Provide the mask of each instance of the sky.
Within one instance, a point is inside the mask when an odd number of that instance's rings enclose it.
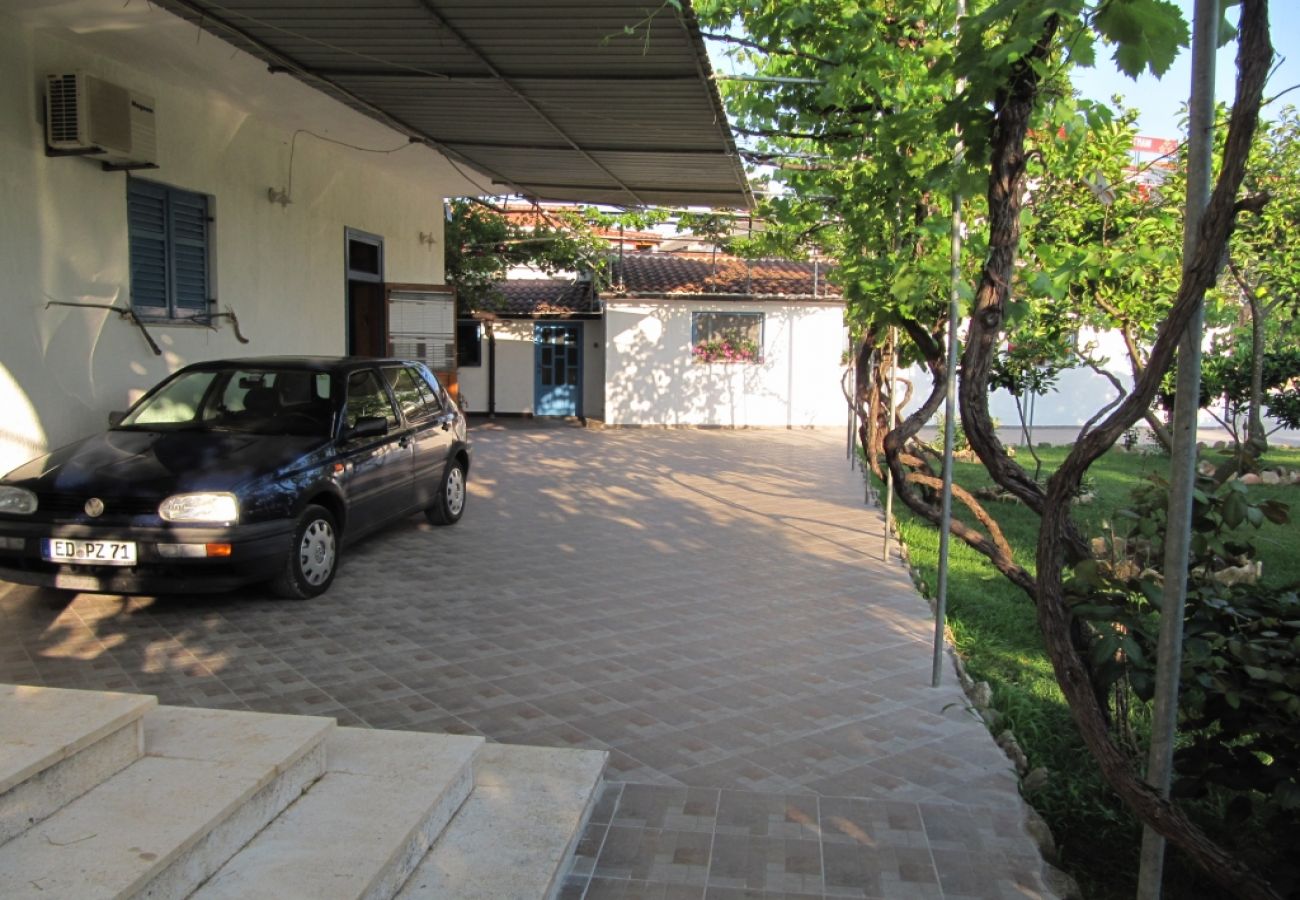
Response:
[[[1106,101],[1114,94],[1124,95],[1127,105],[1140,111],[1139,134],[1159,138],[1178,138],[1182,136],[1180,111],[1191,90],[1190,50],[1184,50],[1167,73],[1160,80],[1146,74],[1135,81],[1119,71],[1104,49],[1099,47],[1097,66],[1093,69],[1076,69],[1074,75],[1076,89],[1087,98]],[[1300,3],[1295,0],[1275,0],[1270,6],[1271,39],[1277,57],[1282,58],[1281,64],[1273,74],[1265,90],[1265,97],[1269,98],[1292,86],[1300,85]],[[1220,50],[1216,63],[1216,101],[1230,103],[1235,90],[1235,42]],[[1264,118],[1271,118],[1283,106],[1289,104],[1300,107],[1300,88],[1283,97],[1264,111]],[[1176,0],[1190,26],[1192,20],[1194,0]]]

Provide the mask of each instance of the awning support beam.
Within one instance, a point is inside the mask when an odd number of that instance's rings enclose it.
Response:
[[[641,206],[649,206],[641,196],[598,161],[563,129],[523,91],[519,88],[495,66],[483,51],[444,18],[431,0],[420,0],[420,4],[440,28],[457,40],[481,62],[498,82],[527,106],[566,142],[571,148],[608,177],[632,198],[635,204]]]

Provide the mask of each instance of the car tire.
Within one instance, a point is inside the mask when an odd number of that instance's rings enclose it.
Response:
[[[324,593],[330,586],[337,570],[339,554],[338,529],[334,515],[326,508],[313,504],[305,508],[295,524],[290,551],[283,570],[271,585],[277,595],[292,599],[308,599]]]
[[[440,481],[434,501],[425,511],[426,517],[431,524],[438,526],[452,525],[459,521],[463,514],[467,496],[466,471],[463,462],[453,459],[448,464]]]

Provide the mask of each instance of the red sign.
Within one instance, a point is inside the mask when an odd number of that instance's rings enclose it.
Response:
[[[1132,141],[1132,151],[1140,153],[1152,153],[1160,155],[1169,155],[1176,152],[1178,145],[1176,140],[1135,135]]]

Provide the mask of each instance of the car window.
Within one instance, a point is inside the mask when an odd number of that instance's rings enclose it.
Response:
[[[361,417],[384,417],[391,429],[397,428],[398,420],[387,393],[373,370],[367,369],[351,373],[348,382],[346,413],[346,425],[353,428]]]
[[[442,398],[446,395],[435,375],[427,369],[421,366],[416,366],[412,370],[416,375],[419,382],[429,395],[435,399],[439,412],[442,412],[444,404]]]
[[[425,381],[418,369],[409,368],[405,370],[419,389],[425,404],[431,416],[441,415],[444,410],[440,397],[440,391],[436,390]]]
[[[325,382],[326,391],[322,395],[319,374],[307,371],[281,370],[235,369],[222,373],[224,383],[205,407],[203,417],[206,424],[213,428],[268,435],[324,436],[329,433],[333,418],[333,412],[328,395],[328,378]]]
[[[208,371],[184,373],[168,383],[123,419],[121,426],[164,425],[177,425],[195,422],[203,400],[217,373]]]
[[[427,390],[421,391],[421,379],[417,378],[410,368],[389,367],[384,369],[384,375],[390,386],[404,417],[411,423],[421,423],[437,416],[441,410],[439,405],[432,402]]]

